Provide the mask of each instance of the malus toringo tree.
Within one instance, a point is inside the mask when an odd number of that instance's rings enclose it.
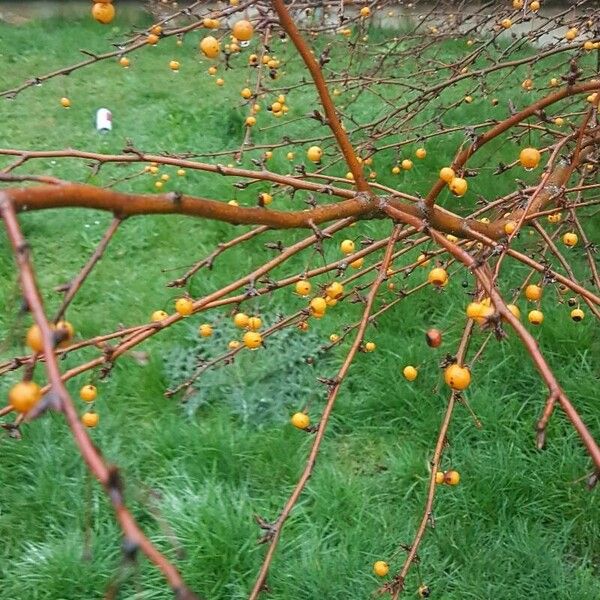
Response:
[[[409,588],[405,581],[430,526],[438,486],[461,486],[461,471],[442,466],[455,407],[469,407],[468,393],[485,375],[486,348],[510,337],[520,340],[539,376],[540,388],[530,391],[540,402],[535,445],[545,447],[547,426],[556,408],[572,426],[590,460],[589,486],[594,486],[600,466],[600,450],[590,424],[581,419],[577,397],[568,398],[552,369],[560,354],[547,358],[535,337],[553,313],[568,313],[575,337],[579,322],[600,319],[600,279],[597,258],[599,188],[600,11],[592,1],[573,2],[546,15],[540,1],[501,0],[466,10],[443,0],[411,3],[381,2],[231,0],[227,5],[194,2],[184,8],[156,3],[170,13],[99,54],[88,52],[83,60],[26,80],[0,94],[17,102],[44,82],[112,61],[117,69],[135,69],[136,56],[163,45],[182,46],[175,58],[160,67],[186,78],[186,62],[200,61],[216,89],[212,102],[220,102],[218,88],[235,87],[242,118],[237,137],[225,151],[207,147],[151,153],[128,142],[120,155],[70,148],[0,148],[0,211],[19,275],[23,311],[34,320],[19,333],[30,352],[2,362],[0,374],[20,378],[8,387],[0,414],[5,429],[18,439],[31,421],[46,418],[48,410],[62,413],[89,471],[105,489],[123,533],[125,553],[143,553],[159,569],[179,600],[197,598],[172,562],[145,536],[126,504],[120,475],[91,440],[90,429],[102,426],[102,415],[94,404],[112,367],[122,356],[185,319],[198,317],[198,335],[207,344],[221,344],[214,359],[200,363],[192,376],[165,392],[175,400],[187,396],[208,369],[227,369],[240,353],[268,352],[269,339],[287,329],[299,337],[351,303],[361,306],[361,318],[328,335],[322,351],[345,350],[336,373],[318,373],[324,399],[321,408],[301,409],[290,416],[292,425],[312,438],[306,464],[285,505],[271,522],[259,517],[265,558],[248,595],[253,600],[278,582],[268,572],[287,521],[310,478],[348,371],[377,350],[377,318],[418,295],[440,305],[454,280],[461,280],[468,295],[463,307],[437,323],[420,316],[432,362],[439,364],[448,399],[431,455],[425,503],[411,542],[400,546],[400,564],[380,556],[372,572],[386,579],[379,591],[397,599],[405,590],[427,598],[432,592],[424,580]],[[148,321],[81,338],[77,323],[68,321],[69,307],[125,220],[159,214],[176,214],[243,227],[167,285],[181,290],[170,307],[147,306]],[[114,217],[93,254],[67,286],[57,311],[45,310],[22,225],[31,211],[75,207],[109,211]],[[275,254],[249,273],[230,273],[230,283],[197,297],[188,292],[191,280],[217,264],[222,253],[243,253],[247,243],[279,229],[281,241],[267,245]],[[187,187],[186,174],[196,171],[233,181],[234,190],[258,189],[252,205],[228,198],[208,198]],[[113,164],[128,173],[109,185],[65,181],[46,171],[48,161],[85,161],[98,178]],[[374,20],[421,8],[423,17],[369,37]],[[106,0],[92,4],[91,17],[104,26],[119,20],[119,3]],[[219,313],[232,321],[240,335],[224,344],[214,336],[216,324],[202,315]],[[268,299],[278,295],[295,295],[298,309],[276,318],[268,313]],[[396,365],[410,386],[425,386],[418,367],[405,360]],[[133,192],[130,181],[150,177],[155,191],[151,195]],[[63,371],[59,358],[76,356],[85,348],[96,353]],[[295,95],[312,88],[314,102],[294,112]],[[460,53],[448,63],[439,49],[450,40],[460,44]],[[488,170],[499,183],[497,191],[479,186],[478,177]],[[369,121],[358,117],[352,111],[366,96],[370,99]],[[377,221],[377,239],[359,233],[364,221]],[[300,139],[287,132],[292,122],[303,122],[307,134]],[[56,97],[56,110],[71,109],[76,98]],[[426,184],[422,194],[407,176],[417,170]],[[448,341],[447,330],[463,328],[457,347]],[[275,152],[289,163],[288,169],[272,167]],[[510,158],[508,165],[494,156],[500,146]],[[70,380],[85,383],[70,391]],[[299,240],[289,230],[305,230]],[[452,142],[452,154],[440,154]]]

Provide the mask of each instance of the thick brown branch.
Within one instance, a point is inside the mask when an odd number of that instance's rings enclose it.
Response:
[[[348,136],[338,119],[335,107],[328,91],[326,82],[320,67],[305,41],[302,37],[288,11],[283,0],[272,0],[273,5],[279,17],[280,23],[289,36],[310,72],[324,109],[328,124],[332,131],[341,150],[345,160],[354,177],[357,188],[361,191],[368,191],[369,187],[363,176],[363,172]]]

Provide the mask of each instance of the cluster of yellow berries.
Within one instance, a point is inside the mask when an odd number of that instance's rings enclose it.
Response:
[[[541,299],[543,291],[541,287],[534,284],[530,284],[525,287],[524,294],[526,299],[532,302],[539,302]],[[535,325],[539,325],[543,322],[544,318],[542,311],[535,309],[528,312],[528,319],[530,323]]]
[[[67,345],[73,338],[75,331],[73,326],[69,321],[63,320],[58,322],[55,324],[49,324],[54,337],[54,341],[59,348]],[[28,347],[34,352],[39,353],[43,351],[43,338],[41,330],[37,324],[34,324],[27,330],[25,342]]]
[[[455,171],[450,167],[443,167],[440,171],[439,176],[447,185],[450,190],[455,196],[460,197],[464,196],[467,192],[468,186],[466,179],[456,176]]]
[[[269,109],[274,117],[280,117],[287,113],[289,109],[288,105],[286,103],[286,98],[284,94],[280,94],[274,102],[270,105]]]
[[[38,384],[27,379],[16,384],[9,390],[9,403],[14,410],[21,414],[27,413],[35,407],[42,398],[42,390]],[[60,321],[55,324],[51,324],[51,329],[53,336],[53,343],[59,347],[67,345],[73,338],[75,331],[71,323],[67,321]],[[25,340],[28,347],[34,352],[38,353],[43,351],[43,338],[41,330],[38,325],[32,325],[27,331]],[[93,402],[98,394],[94,385],[84,385],[80,391],[80,398],[87,403]],[[94,411],[87,411],[82,417],[82,423],[88,427],[96,427],[100,417]]]
[[[321,296],[316,296],[311,299],[309,305],[310,315],[317,319],[323,318],[328,307],[335,306],[344,293],[344,288],[341,283],[334,281],[325,288],[325,297]],[[304,297],[310,295],[312,288],[312,284],[306,279],[300,279],[295,286],[295,290],[298,295]],[[308,326],[304,321],[298,326],[302,329],[307,330]]]
[[[257,316],[249,316],[244,313],[239,312],[234,315],[233,322],[236,327],[247,330],[244,334],[242,340],[246,348],[253,350],[259,348],[263,342],[262,336],[258,331],[262,325],[262,320]],[[231,343],[229,347],[233,349]],[[238,346],[235,343],[234,348]]]
[[[524,294],[526,299],[532,302],[539,302],[542,297],[543,289],[539,286],[535,284],[530,284],[525,287]],[[544,315],[540,309],[534,309],[528,314],[528,319],[532,324],[537,325],[541,324],[544,319]],[[571,309],[570,315],[571,319],[576,322],[582,321],[586,314],[578,307]],[[569,306],[574,306],[577,301],[573,298],[568,301]],[[564,293],[566,289],[560,292]]]
[[[81,400],[89,404],[94,402],[97,397],[97,387],[91,384],[87,384],[82,387],[79,393]],[[93,410],[88,410],[82,415],[81,420],[84,425],[89,428],[93,428],[97,426],[99,422],[99,414]]]
[[[156,181],[154,183],[154,187],[159,191],[163,189],[163,188],[172,177],[167,173],[160,173],[159,165],[155,162],[152,162],[144,167],[144,171],[150,175],[156,177]],[[182,177],[186,176],[186,170],[182,168],[178,168],[176,172],[177,176]]]
[[[239,47],[238,42],[246,42],[252,39],[254,30],[253,26],[248,20],[242,19],[233,24],[232,31],[232,43],[225,46],[225,51],[230,52],[235,52],[239,51]],[[199,49],[206,58],[212,59],[217,58],[221,50],[220,41],[215,37],[210,35],[203,37],[199,44]],[[209,29],[216,29],[219,25],[219,21],[212,19],[205,19],[202,24]]]
[[[243,312],[239,312],[234,315],[233,320],[234,325],[238,328],[247,330],[244,334],[242,340],[246,348],[251,349],[257,349],[262,345],[263,341],[262,336],[259,331],[262,326],[262,319],[257,316],[249,316]],[[176,312],[180,315],[186,317],[192,314],[194,310],[193,301],[187,297],[181,297],[176,300],[175,305]],[[198,335],[203,338],[208,338],[212,336],[214,332],[213,327],[210,323],[201,323],[198,328]],[[168,314],[161,310],[153,312],[151,319],[154,322],[159,322],[167,318]],[[234,350],[240,347],[241,343],[237,340],[231,340],[228,345],[230,350]]]
[[[444,472],[440,471],[436,472],[436,476],[435,478],[436,484],[444,484],[454,486],[460,484],[460,475],[458,471],[454,470],[449,470]]]
[[[277,97],[277,99],[268,106],[268,110],[277,118],[281,117],[289,111],[289,107],[286,103],[286,96],[282,94]],[[245,125],[248,127],[253,127],[257,122],[256,114],[261,110],[260,104],[254,103],[251,107],[249,116],[245,120]],[[254,95],[248,87],[242,89],[240,93],[242,97],[247,100],[252,99]],[[288,155],[289,161],[294,159],[293,153],[287,153],[293,155],[290,159]]]
[[[412,169],[414,165],[413,161],[407,158],[402,160],[399,164],[392,167],[392,174],[399,174],[403,170],[407,171]],[[415,153],[416,157],[421,160],[425,158],[427,154],[426,150],[423,148],[418,148]]]
[[[341,252],[346,256],[351,255],[355,250],[355,245],[354,241],[350,239],[346,239],[341,242],[340,247]],[[359,269],[363,266],[364,262],[364,257],[360,257],[349,263],[350,267],[355,269]]]

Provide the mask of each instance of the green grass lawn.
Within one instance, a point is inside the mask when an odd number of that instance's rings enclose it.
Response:
[[[274,520],[302,469],[311,439],[288,424],[290,414],[310,402],[312,415],[319,413],[326,392],[314,378],[334,375],[348,344],[324,356],[317,350],[331,334],[359,318],[360,305],[338,306],[306,333],[285,331],[260,352],[243,354],[226,369],[208,373],[187,405],[163,396],[164,390],[188,372],[195,356],[215,357],[235,334],[225,311],[194,316],[142,345],[148,363],[125,355],[99,385],[101,425],[91,434],[108,459],[122,467],[130,506],[153,540],[179,566],[191,587],[210,600],[245,598],[264,555],[254,514]],[[461,485],[439,490],[434,523],[420,550],[420,576],[433,590],[432,597],[445,600],[520,599],[597,600],[600,596],[600,510],[597,498],[580,480],[591,468],[577,437],[558,410],[550,425],[547,451],[534,449],[534,426],[547,394],[520,345],[513,338],[493,344],[474,370],[468,399],[484,426],[477,430],[466,410],[457,408],[443,465],[461,471]],[[365,599],[382,583],[370,573],[374,560],[388,559],[401,543],[411,543],[426,495],[429,459],[448,396],[437,365],[446,352],[455,352],[468,297],[458,275],[441,295],[429,289],[386,314],[366,336],[378,344],[375,354],[360,354],[344,383],[317,467],[282,536],[269,581],[272,599]],[[247,73],[243,66],[225,74],[226,86],[219,90],[196,53],[197,34],[178,47],[172,38],[131,57],[132,67],[126,71],[112,60],[26,90],[14,100],[0,101],[0,147],[55,149],[69,147],[119,153],[128,140],[146,152],[203,152],[237,148],[245,113],[239,94]],[[0,600],[100,598],[113,578],[127,576],[120,598],[161,599],[172,596],[155,570],[144,561],[135,569],[120,568],[120,537],[104,494],[88,477],[61,416],[52,414],[25,427],[20,443],[0,434]],[[177,292],[164,284],[240,229],[176,216],[131,219],[125,222],[67,314],[83,337],[146,321],[154,309],[170,310]],[[77,60],[80,47],[99,52],[125,36],[127,25],[108,30],[88,21],[38,21],[18,28],[0,24],[0,89]],[[51,310],[61,301],[52,288],[71,279],[92,251],[112,217],[83,209],[24,214],[20,219],[33,250],[40,287]],[[549,361],[592,432],[600,438],[597,391],[600,346],[592,318],[575,325],[549,289],[543,303],[547,321],[535,332]],[[189,288],[197,298],[273,256],[263,242],[302,238],[303,232],[270,233],[218,259],[213,271],[201,271]],[[31,321],[20,316],[18,286],[9,245],[0,235],[0,320],[3,358],[20,353],[22,334]],[[428,146],[428,158],[399,179],[390,174],[391,150],[374,158],[379,182],[412,192],[426,190],[464,137],[460,132]],[[495,143],[472,160],[480,172],[460,210],[468,211],[478,194],[491,198],[514,186],[514,176],[492,177],[498,161],[511,162],[518,153],[510,144]],[[178,179],[174,169],[162,169],[172,177],[165,188],[252,205],[263,183],[238,191],[230,180],[191,172]],[[105,185],[139,171],[140,167],[107,165],[94,176],[85,162],[43,160],[26,170]],[[514,89],[498,90],[499,108],[482,99],[448,114],[447,125],[506,116],[508,98],[522,104],[526,97]],[[304,87],[290,93],[287,133],[291,138],[327,135],[323,126],[294,120],[317,107],[313,93]],[[250,303],[267,323],[305,305],[288,290]],[[102,138],[93,129],[93,113],[102,105],[114,111],[114,131]],[[425,345],[423,331],[432,325],[446,331],[444,345],[434,352]],[[365,95],[351,109],[357,122],[373,121],[372,100]],[[119,188],[153,193],[155,179],[146,175],[118,184]],[[389,223],[360,223],[351,233],[359,238],[385,234]],[[277,149],[268,168],[281,172],[292,171],[285,148]],[[297,60],[289,60],[281,87],[305,76]],[[305,194],[276,196],[274,207],[302,207]],[[211,342],[197,341],[197,325],[211,321],[217,333]],[[422,364],[418,381],[409,385],[401,375],[403,365]],[[506,265],[506,290],[521,281],[527,271]],[[304,255],[273,276],[301,272],[310,256]],[[282,140],[282,129],[256,132],[256,142]],[[327,259],[337,258],[341,233],[326,248]],[[60,363],[65,369],[95,352],[85,351]],[[408,597],[421,581],[414,570],[407,581]],[[166,66],[171,58],[182,61],[181,73],[173,75]],[[465,52],[458,42],[447,42],[447,56]],[[73,395],[89,378],[83,376],[68,383]],[[163,520],[169,523],[183,557],[172,544]],[[2,394],[19,375],[15,373],[1,382]],[[71,98],[71,110],[60,108],[60,96]],[[259,152],[248,152],[242,163],[248,167]],[[275,51],[284,58],[292,55],[283,43]],[[539,175],[524,173],[521,178],[534,183]],[[304,147],[294,149],[302,163]],[[469,91],[457,87],[456,99]],[[574,260],[578,274],[585,262]],[[332,171],[343,176],[341,163]],[[443,195],[441,203],[457,203]]]

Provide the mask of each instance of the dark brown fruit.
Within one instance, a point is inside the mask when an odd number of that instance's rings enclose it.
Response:
[[[437,329],[431,328],[426,333],[426,338],[427,344],[431,347],[439,347],[442,342],[442,336],[441,332]]]

